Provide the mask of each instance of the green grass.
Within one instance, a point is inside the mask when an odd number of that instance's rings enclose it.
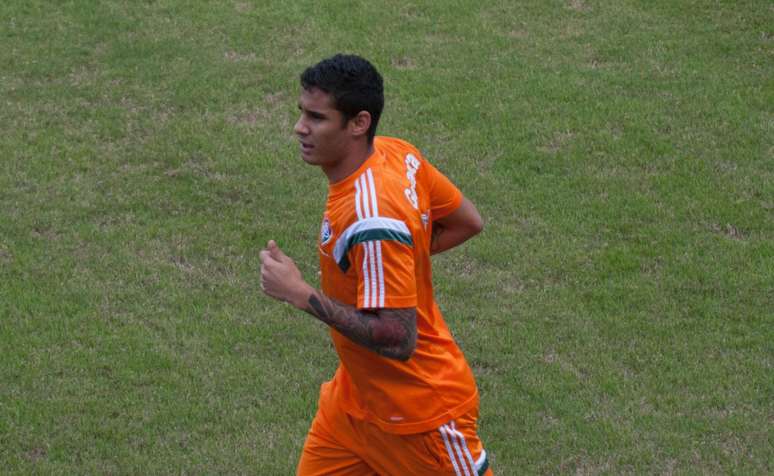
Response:
[[[224,473],[291,474],[316,406],[318,385],[332,374],[337,360],[322,324],[262,296],[258,286],[258,250],[274,238],[315,282],[317,237],[326,184],[319,170],[302,165],[292,138],[299,74],[304,67],[341,50],[371,58],[385,76],[387,104],[380,132],[410,139],[478,205],[488,224],[483,235],[434,261],[438,301],[477,375],[482,393],[481,433],[498,474],[770,474],[774,467],[774,8],[766,1],[352,2],[166,2],[4,2],[0,7],[0,423],[0,468],[7,473]]]

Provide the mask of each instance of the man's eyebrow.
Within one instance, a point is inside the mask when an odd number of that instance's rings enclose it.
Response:
[[[323,113],[318,111],[307,109],[304,108],[301,104],[302,103],[298,103],[298,109],[308,114],[313,117],[322,119],[328,117]]]

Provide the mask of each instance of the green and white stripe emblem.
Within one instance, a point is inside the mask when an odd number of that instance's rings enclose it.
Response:
[[[336,242],[334,249],[334,257],[340,269],[345,272],[350,268],[350,262],[348,256],[349,250],[357,244],[372,241],[380,241],[389,240],[398,241],[407,245],[413,248],[413,242],[410,231],[405,223],[399,220],[390,218],[377,216],[363,219],[356,222],[349,226],[341,235]]]

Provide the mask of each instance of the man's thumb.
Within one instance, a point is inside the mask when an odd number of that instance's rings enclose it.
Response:
[[[284,255],[274,240],[270,240],[267,244],[267,248],[269,251],[271,257],[276,260],[279,261]]]

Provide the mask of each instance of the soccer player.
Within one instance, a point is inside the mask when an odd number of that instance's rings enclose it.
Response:
[[[321,273],[321,290],[314,289],[304,279],[292,259],[285,255],[272,239],[261,253],[261,289],[270,296],[289,303],[328,325],[340,362],[333,378],[321,386],[318,409],[306,439],[297,470],[298,475],[447,475],[466,476],[491,475],[487,455],[477,433],[479,397],[472,371],[448,329],[433,296],[430,255],[455,247],[481,231],[484,223],[474,205],[411,144],[395,138],[374,136],[384,103],[382,77],[367,60],[353,55],[336,55],[308,68],[302,73],[298,120],[293,129],[300,143],[300,156],[306,163],[319,166],[328,179],[328,194],[318,245]]]

